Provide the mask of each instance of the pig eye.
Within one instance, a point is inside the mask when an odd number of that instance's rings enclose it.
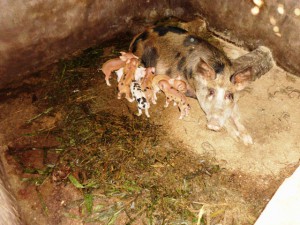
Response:
[[[234,98],[234,97],[233,93],[230,92],[226,94],[225,98],[231,100],[235,99]]]
[[[215,90],[213,88],[209,88],[208,91],[208,96],[213,96],[215,94]]]

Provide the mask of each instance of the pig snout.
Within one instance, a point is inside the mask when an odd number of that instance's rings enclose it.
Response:
[[[218,111],[207,115],[207,125],[208,129],[215,131],[217,131],[221,130],[224,125],[225,119],[223,114],[221,110]]]

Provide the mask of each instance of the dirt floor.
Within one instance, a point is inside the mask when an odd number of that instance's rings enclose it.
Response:
[[[192,108],[190,116],[178,121],[179,112],[176,107],[163,108],[163,95],[159,95],[159,104],[150,108],[151,119],[135,116],[137,106],[124,100],[117,100],[116,81],[112,81],[112,87],[106,86],[103,74],[97,70],[101,63],[118,55],[118,51],[127,49],[130,38],[122,43],[113,41],[85,51],[81,54],[68,60],[64,60],[49,68],[26,79],[21,86],[0,91],[0,135],[1,157],[10,178],[11,188],[19,202],[22,214],[27,224],[35,225],[46,224],[200,224],[253,224],[256,219],[280,184],[299,165],[300,145],[298,138],[300,134],[300,79],[295,77],[276,67],[256,81],[244,93],[239,102],[242,119],[254,139],[254,145],[247,147],[233,140],[225,131],[215,132],[206,129],[206,119],[195,99],[189,99]],[[233,58],[246,53],[241,49],[228,45],[227,53]]]

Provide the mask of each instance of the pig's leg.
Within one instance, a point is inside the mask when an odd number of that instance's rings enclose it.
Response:
[[[179,119],[183,119],[186,115],[186,113],[185,108],[181,105],[183,104],[177,104],[179,105],[180,113],[181,113]]]
[[[135,99],[130,97],[130,90],[129,87],[127,91],[126,89],[125,97],[129,102],[133,102]]]
[[[181,110],[181,113],[179,118],[180,120],[184,118],[185,115],[184,114],[183,110]]]
[[[150,99],[149,99],[149,103],[150,105],[150,100],[151,99],[152,104],[156,104],[156,101],[154,97],[154,91],[152,91],[151,95]]]
[[[241,124],[240,119],[240,118],[237,106],[235,106],[232,113],[231,117],[229,118],[225,124],[225,126],[227,130],[235,140],[241,139],[245,145],[249,145],[254,143],[253,142],[252,138],[248,133],[245,127]]]
[[[225,127],[227,131],[230,135],[235,141],[239,141],[239,133],[235,125],[233,120],[231,119],[233,118],[228,118],[224,125],[224,127]]]
[[[149,107],[146,107],[145,110],[145,114],[149,119],[150,116],[148,110]]]
[[[242,140],[245,145],[249,145],[254,143],[253,142],[252,138],[248,133],[246,129],[242,123],[240,121],[240,117],[238,111],[237,113],[238,108],[234,109],[232,116],[231,116],[234,123],[236,127],[239,134],[240,139]]]
[[[153,104],[157,104],[156,100],[154,96],[154,93],[153,96],[152,95],[151,100]]]
[[[160,87],[155,86],[154,88],[153,86],[153,93],[155,101],[157,101],[158,100],[157,95],[157,93],[160,93],[162,91],[158,88]]]
[[[105,75],[105,80],[107,85],[110,86],[111,86],[110,82],[109,81],[111,75],[112,74],[107,72]]]
[[[117,97],[117,99],[121,99],[122,95],[121,91],[119,91]]]
[[[142,114],[142,110],[138,107],[138,113],[135,115],[140,116]]]
[[[164,107],[167,108],[169,105],[169,103],[167,99],[166,100]]]

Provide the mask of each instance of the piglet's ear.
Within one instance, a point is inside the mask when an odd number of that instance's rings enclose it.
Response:
[[[249,85],[252,80],[252,68],[247,68],[245,69],[237,72],[230,77],[230,81],[235,85],[237,91],[244,89],[245,87]]]
[[[201,74],[204,78],[210,80],[210,79],[212,80],[216,78],[216,74],[213,68],[207,63],[202,59],[201,58],[197,66],[197,72]]]

